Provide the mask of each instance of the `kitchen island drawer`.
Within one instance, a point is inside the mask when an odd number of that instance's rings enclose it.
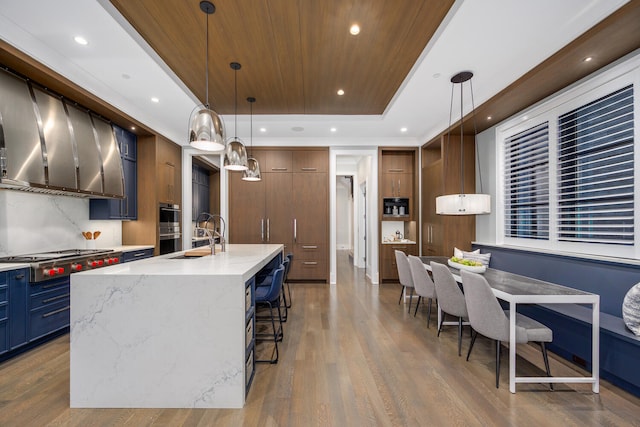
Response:
[[[7,302],[8,302],[8,286],[6,285],[0,285],[0,303]]]
[[[67,275],[67,277],[56,278],[33,284],[30,285],[29,289],[29,293],[32,297],[38,294],[43,292],[47,292],[54,289],[66,289],[67,292],[69,292],[70,286],[70,279]]]
[[[6,320],[6,319],[8,316],[8,302],[0,302],[0,320]]]
[[[53,304],[49,304],[43,307],[37,309],[31,310],[30,315],[29,339],[31,340],[39,338],[61,329],[69,326],[70,318],[70,303],[68,299]]]
[[[294,260],[296,259],[300,260],[305,259],[326,259],[327,255],[327,246],[324,244],[309,243],[307,244],[296,243],[298,244],[294,244]]]

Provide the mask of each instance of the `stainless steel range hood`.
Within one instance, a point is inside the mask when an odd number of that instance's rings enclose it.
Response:
[[[8,71],[0,69],[0,188],[82,197],[103,198],[124,198],[124,178],[119,149],[112,126],[100,117],[71,103]]]

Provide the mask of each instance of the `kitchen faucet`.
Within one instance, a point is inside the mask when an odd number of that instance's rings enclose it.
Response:
[[[221,215],[217,214],[213,214],[206,212],[202,212],[198,217],[196,221],[196,230],[203,230],[209,240],[209,245],[211,249],[212,255],[216,255],[215,248],[215,237],[219,237],[221,246],[221,252],[226,252],[226,242],[224,236],[226,229],[226,223],[224,219]],[[219,218],[219,223],[223,229],[221,233],[216,230],[215,223],[215,217]],[[213,225],[213,232],[209,231],[207,226],[210,221]],[[198,227],[198,224],[202,221],[202,217],[204,220],[204,227]]]

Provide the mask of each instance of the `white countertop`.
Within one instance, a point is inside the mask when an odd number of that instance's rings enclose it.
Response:
[[[140,250],[149,249],[153,249],[155,245],[121,245],[123,246],[110,247],[104,249],[113,249],[114,251],[129,252]]]
[[[0,263],[0,272],[2,272],[20,269],[24,268],[28,268],[30,267],[30,263]]]
[[[405,239],[400,239],[402,240],[387,241],[383,241],[382,244],[416,244],[416,242],[411,240]]]
[[[214,255],[193,258],[171,259],[180,256],[189,251],[182,251],[122,264],[76,273],[72,276],[85,275],[105,276],[112,275],[206,275],[225,276],[242,274],[247,279],[257,273],[262,266],[260,260],[270,258],[283,249],[282,244],[228,244],[225,252],[218,252]],[[218,244],[216,251],[220,248]]]

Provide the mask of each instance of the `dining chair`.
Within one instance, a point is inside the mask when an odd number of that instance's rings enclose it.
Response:
[[[260,321],[270,321],[273,332],[256,332],[255,336],[256,342],[263,341],[273,341],[275,347],[273,351],[270,359],[256,359],[256,362],[267,362],[273,364],[277,363],[279,355],[278,344],[283,338],[283,321],[280,306],[282,285],[283,281],[285,268],[283,264],[273,272],[273,277],[270,286],[264,286],[256,287],[255,292],[255,298],[256,310],[260,307],[268,307],[269,311],[269,317],[259,317],[256,311],[256,324]],[[278,321],[278,325],[276,328],[276,321],[274,309],[277,309]]]
[[[461,356],[462,334],[463,318],[468,318],[467,308],[464,295],[448,267],[443,264],[431,261],[430,265],[432,269],[433,279],[437,296],[438,306],[442,312],[441,320],[438,329],[438,335],[439,337],[447,313],[458,318],[458,356]]]
[[[478,333],[496,341],[496,388],[499,388],[500,356],[501,341],[509,341],[510,329],[509,312],[503,310],[486,279],[482,275],[462,270],[461,275],[472,333],[472,338],[467,357],[468,361]],[[552,330],[540,323],[516,312],[516,343],[536,342],[540,344],[544,361],[547,376],[551,376],[545,342],[552,342]],[[553,384],[549,385],[553,391]]]
[[[419,257],[413,255],[409,255],[408,260],[414,286],[415,292],[418,296],[418,299],[414,314],[414,318],[416,316],[419,305],[422,298],[428,299],[427,322],[427,328],[429,328],[431,314],[432,300],[436,299],[436,292],[434,283],[426,269],[424,264]]]
[[[287,293],[288,294],[285,298],[285,305],[287,309],[292,308],[292,302],[290,285],[288,280],[288,276],[290,269],[292,265],[293,257],[293,253],[288,253],[284,259],[288,259],[288,263],[286,265],[283,282],[283,287],[286,287]]]
[[[402,298],[405,291],[408,287],[410,290],[410,300],[409,304],[408,313],[410,313],[413,295],[414,293],[414,286],[409,264],[406,254],[403,251],[395,250],[396,263],[399,277],[399,281],[402,287],[400,298],[398,304],[402,301]]]

